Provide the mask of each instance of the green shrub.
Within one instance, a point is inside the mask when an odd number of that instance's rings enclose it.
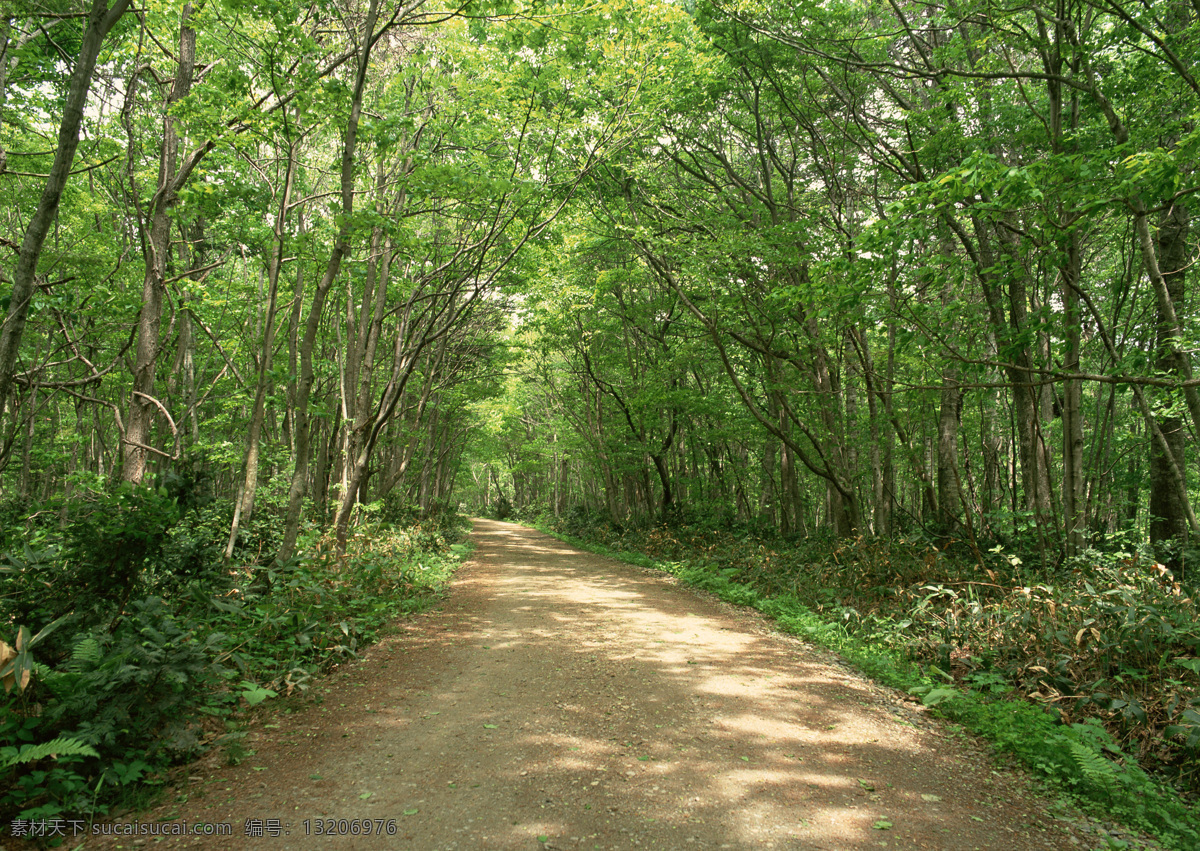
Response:
[[[159,738],[163,729],[186,722],[193,713],[198,698],[220,682],[221,667],[216,662],[226,648],[225,636],[169,611],[161,597],[133,601],[111,632],[88,635],[77,644],[70,660],[58,669],[46,672],[42,682],[53,699],[48,700],[41,719],[48,729],[69,734],[109,756],[138,753],[172,760],[182,755],[168,751]]]
[[[79,592],[74,601],[77,606],[87,600],[95,601],[91,608],[102,612],[114,601],[124,602],[130,598],[144,568],[162,552],[170,529],[180,518],[179,506],[164,488],[139,487],[121,483],[110,491],[92,494],[87,503],[77,504],[64,538],[63,557],[69,568],[73,585]]]
[[[312,532],[302,539],[298,555],[287,566],[260,568],[251,561],[221,562],[218,552],[227,530],[220,506],[171,494],[166,487],[88,495],[82,504],[71,506],[82,527],[67,530],[37,538],[42,548],[9,555],[4,617],[27,617],[36,629],[61,610],[77,605],[83,610],[66,616],[38,642],[28,687],[0,696],[0,818],[99,813],[117,796],[151,780],[161,767],[190,757],[205,746],[200,724],[209,716],[225,718],[278,694],[304,691],[312,678],[332,664],[351,657],[397,615],[428,606],[468,548],[454,541],[462,535],[462,520],[447,508],[405,530],[378,523],[357,528],[345,558],[337,558],[331,541]],[[93,602],[80,596],[46,594],[46,586],[69,589],[77,570],[95,580],[103,556],[121,572],[105,590],[121,593],[143,592],[139,598]],[[264,593],[250,593],[251,580],[261,568],[274,574]],[[99,551],[104,541],[115,547],[131,541],[131,553],[107,556]],[[140,519],[145,525],[137,535],[128,528]],[[56,742],[57,760],[42,752]],[[102,505],[111,509],[111,518],[96,516]],[[180,500],[192,505],[185,515],[178,508]]]

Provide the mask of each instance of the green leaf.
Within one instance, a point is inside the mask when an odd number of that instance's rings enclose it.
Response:
[[[1200,674],[1200,658],[1196,657],[1191,658],[1179,657],[1174,660],[1176,664],[1195,673]]]
[[[276,691],[262,687],[255,683],[243,680],[241,684],[241,697],[251,706],[255,706],[270,698],[278,697],[278,693]]]
[[[950,698],[958,696],[958,690],[951,688],[936,688],[930,690],[922,699],[922,703],[927,707],[932,707],[941,703]]]
[[[70,737],[59,737],[50,741],[39,744],[22,745],[19,749],[10,747],[4,748],[0,757],[0,771],[19,764],[36,762],[47,757],[79,756],[98,757],[98,753],[90,746]]]

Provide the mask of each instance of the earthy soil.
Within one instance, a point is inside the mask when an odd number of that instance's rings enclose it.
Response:
[[[918,705],[855,674],[831,655],[774,632],[762,618],[679,586],[669,577],[579,551],[519,525],[479,520],[472,537],[478,549],[457,576],[442,607],[403,622],[397,632],[333,675],[293,714],[261,713],[244,742],[248,752],[237,766],[197,765],[157,810],[115,819],[119,823],[171,820],[232,824],[233,837],[87,838],[85,849],[188,845],[320,849],[954,849],[1049,849],[1091,847],[1096,839],[1050,811],[1018,776],[994,766],[981,746],[925,715]]]

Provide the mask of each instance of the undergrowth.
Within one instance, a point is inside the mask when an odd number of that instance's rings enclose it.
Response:
[[[235,753],[239,713],[275,696],[305,692],[313,677],[371,644],[395,616],[427,607],[467,551],[462,520],[452,512],[403,512],[403,526],[389,522],[398,512],[378,512],[372,522],[359,525],[345,556],[338,558],[328,537],[309,529],[292,561],[272,567],[255,528],[229,563],[219,558],[227,508],[180,498],[167,487],[90,491],[83,500],[55,508],[54,523],[41,523],[45,509],[7,535],[1,566],[6,588],[0,599],[0,785],[0,823],[18,826],[58,819],[89,820],[165,781],[166,770],[217,746]]]
[[[783,629],[838,651],[867,674],[919,697],[927,706],[983,736],[1080,801],[1180,849],[1200,849],[1200,820],[1194,802],[1200,783],[1200,625],[1195,600],[1150,561],[1129,555],[1092,552],[1057,570],[1035,571],[998,548],[980,560],[928,542],[866,540],[782,543],[708,529],[664,528],[618,531],[603,525],[558,523],[542,527],[583,547],[612,554],[632,563],[670,571],[689,584],[771,615]]]

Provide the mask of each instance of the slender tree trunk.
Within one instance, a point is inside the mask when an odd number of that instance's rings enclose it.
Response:
[[[135,365],[127,418],[121,475],[123,482],[141,483],[146,472],[152,423],[159,410],[154,397],[154,384],[160,344],[160,329],[172,224],[170,214],[180,187],[200,159],[193,157],[182,170],[179,165],[179,120],[171,111],[189,92],[194,77],[196,34],[190,23],[193,7],[187,2],[181,11],[176,75],[164,109],[162,146],[156,192],[150,205],[149,234],[147,238],[141,312],[138,321]]]
[[[371,456],[381,433],[391,419],[417,365],[419,356],[430,343],[439,342],[436,354],[429,359],[426,380],[417,408],[415,424],[419,423],[429,401],[439,366],[443,362],[449,343],[448,333],[455,322],[464,317],[462,309],[450,310],[440,328],[421,327],[415,330],[416,340],[409,337],[415,331],[410,323],[410,312],[419,293],[414,293],[397,327],[393,355],[392,374],[374,413],[364,427],[359,449],[355,458],[346,460],[350,466],[349,485],[339,507],[334,522],[339,552],[344,551],[348,537],[349,522],[358,488],[367,475]],[[428,501],[427,477],[432,446],[429,445],[422,470],[419,502],[424,509]]]
[[[373,418],[371,399],[374,392],[374,363],[385,314],[387,289],[390,276],[391,241],[383,237],[382,228],[376,228],[373,233],[362,302],[358,324],[363,330],[359,335],[361,340],[347,369],[356,375],[352,385],[356,390],[348,416],[353,417],[348,422],[346,448],[346,467],[343,479],[345,486],[343,504],[352,505],[361,499],[358,492],[365,469],[358,471],[356,465],[365,445]],[[381,165],[377,178],[377,191],[382,192],[385,175]]]
[[[1065,552],[1069,558],[1082,550],[1087,516],[1084,492],[1084,451],[1082,409],[1082,380],[1068,378],[1063,385],[1062,416],[1062,497]],[[1065,68],[1064,46],[1070,51],[1063,22],[1066,16],[1060,3],[1059,20],[1055,22],[1052,39],[1044,18],[1039,13],[1038,24],[1042,39],[1050,43],[1042,53],[1044,66],[1049,75],[1046,83],[1048,98],[1048,127],[1052,149],[1056,155],[1063,155],[1073,143],[1064,139],[1064,123],[1073,131],[1078,130],[1079,112],[1078,92],[1073,89],[1065,100],[1062,79]],[[1064,342],[1063,369],[1069,372],[1080,372],[1081,340],[1082,335],[1079,291],[1082,263],[1078,232],[1070,229],[1062,238],[1059,263],[1060,295],[1063,307]],[[1071,222],[1071,214],[1059,203],[1058,216],[1061,221]],[[1080,71],[1079,58],[1068,67],[1071,77],[1077,77]]]
[[[838,537],[849,537],[861,529],[861,520],[855,487],[854,470],[849,459],[850,452],[842,419],[839,414],[844,408],[844,388],[837,382],[828,351],[818,343],[821,331],[815,319],[809,316],[806,321],[809,338],[813,341],[813,373],[818,413],[828,437],[826,449],[828,468],[837,471],[836,476],[827,480],[828,501],[831,513],[830,524]],[[808,273],[805,268],[802,277],[807,281]]]
[[[94,0],[89,11],[74,69],[69,83],[53,162],[37,206],[24,235],[14,273],[7,314],[0,331],[0,422],[3,418],[6,403],[15,371],[18,352],[34,290],[37,265],[45,239],[55,218],[63,190],[68,179],[79,140],[81,124],[93,73],[103,40],[128,8],[129,0],[113,0],[111,7],[106,0]],[[1,54],[0,62],[7,62]],[[5,91],[0,84],[0,95]]]
[[[1178,351],[1176,341],[1184,338],[1175,305],[1183,305],[1184,279],[1188,263],[1186,246],[1189,218],[1184,197],[1176,198],[1162,213],[1157,246],[1150,231],[1149,214],[1144,199],[1136,195],[1128,200],[1134,212],[1134,227],[1144,266],[1157,299],[1157,334],[1159,367],[1187,381],[1192,375],[1190,358]],[[1180,547],[1171,545],[1188,534],[1200,534],[1200,523],[1188,500],[1182,441],[1182,425],[1171,422],[1177,415],[1165,416],[1165,430],[1157,421],[1144,396],[1135,385],[1133,390],[1152,438],[1151,450],[1152,514],[1151,540],[1169,560]],[[1124,146],[1129,140],[1128,125],[1101,88],[1089,56],[1081,55],[1081,66],[1091,99],[1103,112],[1116,143]],[[1200,388],[1184,385],[1183,396],[1195,430],[1200,434]],[[1156,506],[1153,501],[1157,495],[1161,503]],[[1156,517],[1162,521],[1156,528]],[[1182,571],[1182,562],[1175,565]]]
[[[335,407],[331,423],[327,417],[317,418],[319,447],[310,483],[315,515],[319,523],[325,525],[328,512],[328,504],[333,470],[338,453],[337,449],[343,423],[341,407]],[[319,428],[322,423],[325,428]]]
[[[1118,522],[1121,529],[1131,529],[1136,525],[1139,513],[1142,478],[1143,474],[1140,468],[1140,458],[1138,453],[1129,453],[1126,474],[1126,485],[1121,513]],[[1137,432],[1136,420],[1130,425],[1130,437],[1135,439]]]
[[[1027,344],[1012,345],[1011,365],[1005,369],[1012,393],[1014,422],[1024,505],[1035,517],[1039,530],[1051,527],[1048,458],[1039,438],[1039,393],[1034,381],[1033,359]],[[1008,277],[1008,318],[1004,307],[1003,284],[993,272],[999,259],[993,246],[988,224],[976,217],[972,218],[975,239],[971,238],[958,222],[947,216],[946,221],[975,260],[977,274],[983,290],[993,332],[1001,343],[1024,332],[1028,323],[1028,304],[1027,281],[1021,272]],[[1012,247],[1003,241],[1008,238],[1001,232],[1002,251]]]
[[[187,406],[187,414],[189,429],[190,445],[194,447],[200,441],[199,412],[199,401],[197,393],[195,366],[195,341],[194,318],[188,303],[189,299],[181,299],[180,312],[180,337],[179,341],[180,361],[180,371],[182,375],[182,387]],[[182,445],[178,445],[177,452],[182,450]]]
[[[30,415],[27,419],[24,431],[24,436],[22,448],[22,463],[20,477],[19,493],[22,498],[27,499],[33,494],[32,465],[32,456],[36,427],[38,407],[39,386],[35,383],[28,392]]]
[[[1004,442],[999,423],[1003,406],[1001,392],[998,388],[980,390],[980,451],[983,463],[983,477],[980,499],[981,522],[986,529],[990,527],[989,515],[1003,507],[1005,475],[1002,463]],[[988,360],[995,360],[998,354],[995,333],[989,329],[986,339],[986,351]],[[992,380],[998,382],[999,372],[991,372]]]
[[[1150,474],[1150,540],[1160,560],[1181,577],[1184,565],[1182,554],[1189,533],[1186,476],[1178,475],[1187,468],[1185,456],[1186,428],[1182,416],[1172,412],[1157,417],[1164,441],[1151,443]],[[1180,198],[1161,217],[1156,248],[1157,270],[1151,269],[1151,277],[1157,279],[1155,288],[1158,295],[1157,340],[1158,351],[1156,365],[1161,372],[1183,378],[1191,372],[1186,363],[1187,355],[1178,350],[1181,330],[1174,305],[1183,305],[1185,272],[1189,262],[1189,248],[1187,244],[1189,221],[1184,202]],[[1168,396],[1166,404],[1173,407],[1173,400]]]
[[[275,339],[279,280],[284,258],[286,220],[290,208],[295,173],[297,166],[297,143],[292,139],[289,146],[283,186],[280,193],[267,272],[268,284],[264,310],[263,341],[259,362],[256,391],[247,434],[243,480],[236,503],[229,536],[224,555],[226,561],[232,557],[241,524],[249,522],[252,516],[257,489],[260,446],[266,407],[266,397],[270,385]]]
[[[300,376],[296,390],[295,415],[295,465],[289,490],[288,505],[283,538],[276,560],[279,565],[285,563],[292,557],[299,532],[303,501],[306,492],[310,451],[309,401],[314,380],[312,357],[327,295],[338,274],[342,261],[350,252],[350,239],[355,190],[354,173],[358,129],[371,51],[376,41],[375,24],[378,16],[379,0],[370,0],[359,41],[356,76],[344,137],[341,162],[341,224],[323,275],[317,286],[304,328],[304,336],[299,346]]]
[[[942,369],[937,445],[938,517],[938,524],[945,535],[953,532],[960,521],[963,504],[958,466],[958,435],[961,422],[962,391],[960,386],[958,370],[951,366]],[[949,310],[952,303],[952,294],[948,282],[941,291],[941,305],[944,310]],[[951,250],[948,239],[943,238],[941,242],[943,253],[948,256]]]
[[[885,451],[883,444],[886,440],[890,442],[890,436],[885,436],[880,426],[882,416],[879,407],[877,384],[878,380],[868,338],[853,328],[851,332],[861,364],[868,410],[869,454],[871,474],[872,516],[871,531],[876,535],[889,535],[889,523],[884,471]],[[889,323],[889,336],[893,333]]]
[[[768,436],[763,439],[761,457],[761,482],[759,492],[758,521],[771,528],[778,528],[782,533],[782,521],[777,518],[777,510],[781,500],[776,479],[776,465],[779,442],[772,436]]]
[[[962,396],[957,370],[950,368],[943,370],[937,443],[938,517],[938,524],[945,533],[951,533],[959,524],[962,505],[958,467],[958,433],[960,425],[960,411]]]
[[[1063,386],[1062,419],[1063,443],[1063,481],[1062,490],[1066,555],[1075,556],[1082,550],[1087,519],[1084,485],[1083,387],[1080,379],[1068,379]],[[1067,257],[1062,269],[1065,344],[1062,368],[1068,372],[1079,372],[1081,352],[1081,315],[1078,292],[1078,282],[1081,260],[1077,236],[1073,233],[1068,236]]]
[[[288,364],[287,409],[284,424],[290,454],[295,458],[295,426],[300,335],[304,289],[304,264],[297,263],[288,323]],[[297,213],[297,232],[299,240],[305,237],[305,224],[304,211],[301,207]]]
[[[779,448],[779,533],[785,537],[796,534],[798,525],[797,474],[793,453],[788,440],[783,440]],[[780,401],[780,394],[776,391],[769,391],[769,404],[778,418],[779,428],[785,437],[790,437],[791,428]]]

